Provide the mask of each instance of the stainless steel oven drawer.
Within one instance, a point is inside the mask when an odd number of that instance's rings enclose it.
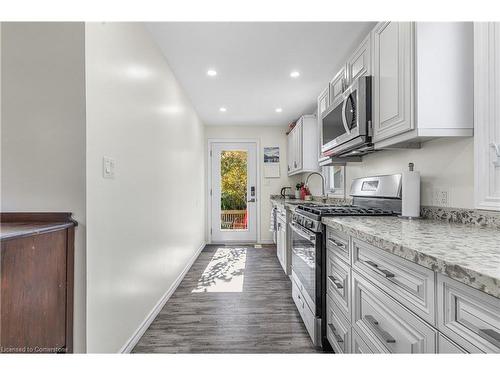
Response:
[[[326,248],[330,250],[343,261],[350,265],[350,261],[351,257],[350,255],[349,236],[346,234],[326,226]]]
[[[350,275],[351,273],[349,266],[339,259],[331,249],[327,249],[326,280],[327,290],[327,294],[338,307],[349,322],[351,319],[351,310],[350,291],[351,279]]]
[[[500,299],[493,297],[459,282],[451,279],[441,274],[438,274],[438,317],[437,328],[447,336],[468,351],[472,353],[500,353]]]
[[[352,241],[352,260],[353,268],[361,273],[402,304],[431,324],[435,326],[435,275],[433,271],[419,265],[375,247],[363,241],[353,238]]]
[[[352,318],[353,326],[367,344],[377,352],[382,353],[436,353],[437,331],[386,294],[357,272],[352,270],[352,298],[353,314]]]

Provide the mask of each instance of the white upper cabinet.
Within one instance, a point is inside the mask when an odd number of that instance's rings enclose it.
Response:
[[[500,73],[500,23],[474,23],[474,114],[475,130],[474,145],[475,159],[475,204],[478,209],[500,210]]]
[[[413,128],[413,124],[411,112],[412,108],[412,63],[413,59],[411,46],[413,38],[412,31],[412,23],[392,22],[379,23],[373,32],[374,50],[374,76],[373,82],[374,106],[373,110],[374,140],[376,142],[398,134],[401,134]]]
[[[346,68],[345,66],[341,68],[341,69],[330,82],[330,87],[329,104],[335,103],[334,102],[343,94],[345,87],[346,89]]]
[[[375,149],[406,146],[436,137],[465,136],[473,136],[473,28],[471,22],[422,23],[400,22],[381,22],[372,30],[373,78],[373,124]]]
[[[306,172],[318,171],[319,169],[318,161],[319,153],[319,138],[317,122],[315,115],[303,115],[297,122],[295,126],[290,132],[287,137],[288,151],[287,163],[288,165],[288,175],[291,175]]]
[[[362,76],[367,75],[371,75],[371,34],[369,34],[363,41],[360,45],[354,52],[349,59],[346,66],[347,80],[346,84],[348,86],[356,79]]]
[[[329,89],[328,87],[319,95],[317,103],[318,111],[318,118],[321,119],[321,116],[326,109],[328,108],[329,102]]]

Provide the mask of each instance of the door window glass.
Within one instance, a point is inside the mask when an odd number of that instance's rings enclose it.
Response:
[[[248,230],[247,190],[247,169],[248,151],[222,151],[221,154],[221,208],[220,229],[225,231]]]

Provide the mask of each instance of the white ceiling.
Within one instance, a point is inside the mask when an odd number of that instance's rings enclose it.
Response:
[[[348,55],[376,23],[359,22],[217,23],[167,23],[148,23],[147,27],[162,50],[171,68],[193,104],[202,121],[207,125],[281,126],[287,124],[305,113],[312,113],[315,109],[317,96],[345,61]],[[207,77],[207,69],[216,69],[217,77]],[[289,73],[297,69],[301,74],[299,78],[292,79]],[[223,113],[218,110],[223,106],[228,110]],[[282,113],[274,112],[277,107],[282,108]]]

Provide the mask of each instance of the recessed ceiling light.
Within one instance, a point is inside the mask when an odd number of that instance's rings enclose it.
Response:
[[[280,113],[282,112],[282,108],[277,108],[276,107],[275,112]]]
[[[217,72],[215,70],[211,69],[207,71],[207,75],[211,77],[213,77],[217,75]]]
[[[224,107],[220,107],[219,110],[221,112],[225,112],[228,110]]]
[[[299,77],[300,76],[300,72],[296,71],[292,71],[290,74],[290,77],[295,78]]]

